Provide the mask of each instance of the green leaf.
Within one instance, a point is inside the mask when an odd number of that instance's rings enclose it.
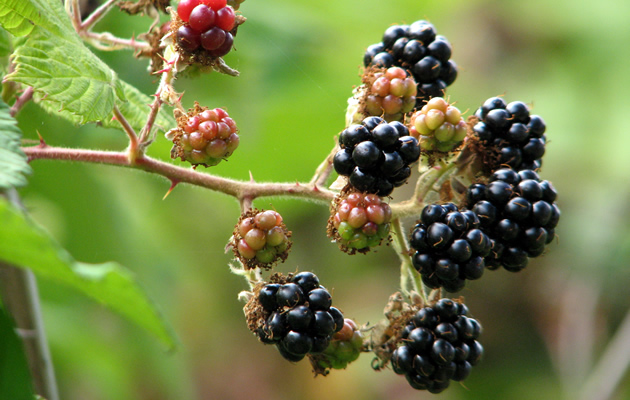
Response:
[[[138,89],[122,80],[119,81],[122,88],[125,100],[119,100],[116,102],[121,112],[126,118],[137,133],[144,127],[149,111],[148,105],[152,102],[151,97],[139,91]],[[35,100],[41,107],[49,113],[57,115],[69,121],[74,124],[81,124],[81,119],[80,117],[65,110],[60,110],[56,104],[48,101],[40,95],[36,95]],[[165,108],[161,108],[155,122],[155,127],[165,132],[176,126],[176,122],[171,112]],[[103,127],[123,130],[119,122],[111,118],[100,122]]]
[[[30,372],[23,348],[22,342],[15,332],[14,325],[11,319],[4,309],[0,308],[0,399],[25,400],[32,400],[34,397],[31,380]]]
[[[75,289],[119,313],[154,335],[172,349],[175,345],[175,338],[170,327],[152,302],[140,287],[131,272],[115,262],[100,264],[89,264],[78,262],[64,249],[51,239],[46,233],[29,221],[3,199],[0,202],[0,220],[2,224],[0,230],[0,259],[16,266],[29,268],[39,277],[60,283]]]
[[[9,33],[4,29],[0,28],[0,57],[4,57],[10,54],[11,50],[11,41]]]
[[[71,23],[63,7],[61,7],[61,1],[57,2],[53,0],[0,0],[0,24],[8,31],[16,36],[24,36],[30,34],[35,26],[40,26],[52,31],[58,32],[62,30],[72,29]]]
[[[57,108],[78,116],[80,123],[110,120],[116,100],[124,100],[124,94],[115,72],[86,47],[74,29],[59,0],[18,0],[22,2],[32,4],[41,13],[46,12],[47,19],[35,19],[35,24],[26,41],[14,52],[15,71],[5,78],[33,87]],[[0,4],[14,4],[12,0],[0,0]]]
[[[26,185],[27,181],[25,175],[30,174],[31,170],[26,157],[20,148],[21,130],[17,127],[15,119],[9,113],[10,107],[0,99],[0,191],[13,187],[21,187]]]

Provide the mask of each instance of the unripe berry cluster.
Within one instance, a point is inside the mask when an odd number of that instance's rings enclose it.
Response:
[[[507,168],[494,171],[487,184],[474,184],[469,187],[466,197],[467,204],[478,216],[483,229],[492,241],[492,251],[485,261],[488,268],[495,269],[503,266],[507,271],[517,272],[526,267],[529,257],[537,257],[543,253],[546,245],[550,243],[555,236],[555,229],[560,217],[560,210],[555,203],[557,192],[550,182],[540,179],[537,173],[531,170],[516,171]]]
[[[434,97],[418,111],[411,116],[409,127],[410,134],[418,139],[423,152],[431,152],[435,151],[444,152],[448,152],[457,148],[463,141],[467,133],[467,125],[463,118],[459,109],[450,104],[441,97]]]
[[[473,366],[481,360],[483,353],[483,348],[477,340],[481,332],[481,325],[474,319],[467,316],[468,310],[465,305],[445,298],[437,301],[434,306],[422,308],[411,318],[403,329],[399,347],[394,350],[391,359],[394,372],[405,376],[412,387],[419,390],[427,390],[432,393],[440,393],[450,385],[450,381],[462,381],[468,377]]]
[[[417,140],[410,135],[406,126],[396,121],[389,123],[379,117],[368,117],[363,120],[361,124],[354,124],[342,131],[339,137],[339,144],[341,148],[335,155],[333,161],[334,168],[339,175],[348,176],[350,184],[359,191],[387,196],[397,187],[405,183],[411,174],[409,165],[419,160],[420,150]]]
[[[501,166],[507,166],[518,171],[526,169],[537,170],[541,167],[542,161],[541,159],[545,151],[546,138],[545,134],[546,124],[539,115],[530,115],[529,109],[525,103],[519,101],[515,101],[508,104],[500,97],[492,97],[485,101],[481,107],[476,111],[475,116],[479,120],[473,127],[474,133],[484,145],[486,149],[484,153],[498,152],[498,157],[486,161],[490,166],[491,172]]]
[[[318,355],[310,356],[313,367],[316,374],[326,375],[329,369],[345,369],[348,364],[358,359],[363,348],[364,337],[358,326],[353,320],[346,318],[343,326],[341,330],[334,334],[330,343],[326,349]]]
[[[446,87],[453,83],[457,76],[457,65],[450,59],[452,51],[451,45],[444,36],[436,35],[435,26],[424,20],[420,20],[408,25],[398,25],[390,26],[385,32],[381,42],[368,47],[364,57],[364,66],[379,66],[387,68],[394,66],[398,66],[410,71],[418,85],[417,104],[418,108],[432,97],[443,96]]]
[[[247,269],[252,269],[257,267],[265,269],[269,269],[279,260],[286,260],[291,244],[290,238],[291,234],[287,229],[280,214],[273,210],[260,211],[256,210],[250,210],[241,216],[235,228],[231,244],[235,255]]]
[[[330,294],[324,287],[320,286],[318,277],[310,272],[301,272],[293,276],[284,277],[277,275],[273,277],[276,282],[261,286],[246,308],[256,319],[250,323],[250,328],[263,343],[276,345],[281,355],[286,359],[293,362],[299,361],[309,354],[319,354],[326,350],[334,334],[344,329],[344,316],[337,308],[332,307],[332,299]]]
[[[469,210],[459,210],[452,202],[442,205],[432,204],[425,207],[422,212],[420,221],[412,231],[410,239],[410,246],[417,251],[412,258],[413,265],[421,275],[424,283],[431,288],[437,288],[442,287],[451,292],[459,291],[464,287],[466,280],[472,280],[479,279],[482,275],[485,267],[484,258],[489,255],[491,248],[491,241],[481,228],[480,220],[475,213]]]
[[[239,138],[235,121],[230,117],[226,111],[220,108],[210,109],[206,107],[200,107],[197,102],[194,107],[186,114],[178,118],[178,127],[170,131],[166,136],[173,141],[174,145],[171,151],[171,158],[179,158],[183,161],[187,161],[194,165],[215,166],[223,159],[227,159],[239,145]]]
[[[210,57],[214,58],[224,56],[231,50],[233,43],[233,32],[236,16],[233,8],[227,5],[227,0],[181,0],[177,7],[177,15],[183,23],[177,24],[176,43],[185,52],[192,53],[202,50]]]
[[[338,243],[343,251],[354,253],[355,251],[364,252],[381,244],[382,240],[389,236],[390,222],[392,215],[390,206],[375,194],[364,194],[356,192],[351,192],[346,196],[342,195],[334,200],[328,228],[328,235]]]
[[[379,69],[375,73],[373,69],[367,69],[364,75],[364,82],[367,88],[365,103],[365,116],[381,116],[387,121],[402,121],[405,114],[409,112],[415,108],[417,89],[415,80],[403,69],[399,67],[391,67],[385,70]]]

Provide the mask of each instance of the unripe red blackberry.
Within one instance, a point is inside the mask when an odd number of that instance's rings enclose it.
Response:
[[[377,66],[388,68],[395,66],[410,71],[416,81],[418,90],[416,107],[420,108],[429,98],[443,96],[446,87],[452,84],[457,76],[457,65],[450,59],[452,51],[451,45],[444,36],[436,35],[435,26],[424,20],[418,20],[409,25],[397,25],[391,26],[385,31],[381,42],[368,47],[364,56],[364,67]]]
[[[428,391],[432,393],[440,393],[450,385],[450,381],[462,381],[468,377],[473,366],[481,360],[483,353],[483,348],[477,340],[481,332],[481,325],[474,319],[468,316],[468,310],[466,306],[451,299],[444,298],[439,300],[431,306],[422,308],[409,318],[404,325],[396,347],[391,356],[392,367],[395,373],[405,376],[410,385],[415,389]]]
[[[235,16],[235,9],[224,0],[181,0],[173,17],[171,28],[178,49],[184,60],[190,63],[212,64],[216,58],[226,55],[231,49],[233,45],[233,38],[236,33],[236,27],[244,22],[244,18]]]
[[[290,242],[291,233],[287,229],[280,214],[273,210],[258,210],[254,209],[243,214],[236,225],[233,234],[231,242],[231,246],[235,255],[247,269],[252,269],[257,267],[265,269],[270,269],[273,265],[279,261],[285,262],[292,243]]]
[[[463,141],[467,133],[467,125],[458,108],[454,107],[441,97],[434,97],[418,111],[411,116],[409,127],[410,134],[420,141],[420,147],[423,152],[448,152],[457,148]]]
[[[385,239],[389,237],[390,223],[392,214],[390,206],[375,194],[365,194],[357,192],[344,192],[334,199],[331,208],[331,216],[328,222],[328,236],[337,242],[343,251],[353,254],[358,251],[364,253],[377,246]]]
[[[506,166],[516,170],[538,170],[541,166],[546,144],[546,125],[542,118],[537,115],[530,115],[529,109],[525,103],[518,101],[507,104],[501,97],[493,97],[486,100],[480,108],[476,111],[475,116],[478,121],[473,128],[473,133],[483,145],[482,151],[484,161],[491,172],[495,170]]]
[[[332,298],[329,292],[320,284],[317,276],[311,272],[304,271],[299,273],[286,276],[279,274],[272,275],[269,283],[264,282],[260,283],[254,288],[254,292],[244,309],[249,329],[264,343],[276,345],[281,355],[286,359],[293,362],[299,361],[307,355],[316,355],[325,351],[328,347],[334,334],[344,329],[344,316],[337,308],[332,307]]]
[[[353,320],[346,318],[342,329],[334,334],[327,348],[319,354],[313,355],[308,355],[313,367],[315,374],[327,375],[330,369],[345,369],[348,364],[358,359],[363,348],[364,336],[358,326]]]
[[[363,76],[363,81],[366,87],[363,100],[364,104],[363,111],[363,116],[376,116],[381,117],[389,122],[394,121],[403,121],[404,115],[415,108],[417,88],[415,80],[403,69],[399,67],[391,67],[387,69],[379,68],[367,68]]]
[[[195,166],[202,165],[207,167],[217,165],[220,161],[229,157],[239,145],[238,129],[233,119],[229,117],[226,111],[220,108],[210,109],[206,107],[201,107],[196,102],[194,107],[187,113],[178,118],[178,127],[171,130],[166,135],[174,144],[171,153],[171,158],[179,158],[183,161],[187,161]]]

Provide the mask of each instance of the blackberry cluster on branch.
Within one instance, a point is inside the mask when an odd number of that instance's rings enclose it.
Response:
[[[484,145],[486,154],[490,157],[486,157],[486,161],[492,171],[502,167],[509,167],[515,170],[539,170],[542,164],[542,157],[545,151],[546,139],[545,131],[546,127],[544,120],[539,115],[531,115],[528,107],[524,102],[516,101],[507,104],[501,97],[493,97],[486,100],[480,108],[476,111],[475,116],[479,121],[473,126],[473,132]],[[491,156],[494,152],[496,157]]]
[[[386,68],[397,66],[407,70],[411,73],[418,85],[417,108],[432,97],[443,96],[446,88],[454,82],[457,76],[457,65],[450,59],[452,51],[451,45],[445,37],[437,34],[434,25],[424,20],[420,20],[408,25],[397,25],[391,26],[385,31],[381,42],[368,47],[364,56],[364,66],[380,66]]]
[[[480,220],[475,213],[469,210],[459,210],[457,206],[452,203],[442,205],[434,204],[428,205],[423,209],[419,223],[414,228],[410,237],[410,245],[416,251],[412,258],[413,265],[421,275],[424,283],[431,288],[443,288],[450,292],[460,291],[465,285],[466,280],[475,280],[481,277],[485,268],[484,258],[490,254],[491,246],[490,240],[481,228]]]
[[[416,312],[403,329],[399,345],[392,354],[391,360],[394,372],[400,375],[405,375],[409,383],[414,389],[427,390],[432,393],[440,393],[450,385],[450,381],[464,381],[469,375],[472,368],[481,360],[483,353],[483,347],[477,340],[481,332],[481,325],[474,319],[467,316],[468,310],[464,304],[456,302],[451,299],[444,298],[439,300],[431,307],[425,307]]]
[[[343,191],[332,203],[331,217],[328,222],[328,236],[335,240],[345,252],[353,253],[357,251],[366,253],[371,248],[378,246],[385,239],[389,237],[390,221],[392,216],[391,207],[375,194],[365,194],[357,192],[349,192]]]
[[[491,175],[487,184],[474,184],[469,187],[466,194],[467,205],[479,218],[482,230],[488,235],[492,244],[492,251],[484,261],[489,269],[496,269],[502,266],[508,271],[517,272],[526,267],[529,258],[537,257],[543,253],[546,247],[555,237],[555,230],[560,217],[560,210],[555,202],[557,193],[551,182],[541,179],[535,171],[526,169],[517,172],[513,169],[505,168],[496,171]]]
[[[418,160],[420,154],[420,150],[417,139],[409,135],[407,127],[401,123],[396,121],[389,123],[379,117],[366,117],[361,124],[354,124],[342,131],[339,137],[339,144],[341,148],[335,155],[333,161],[334,168],[338,174],[349,177],[349,182],[357,191],[386,196],[390,195],[394,188],[405,184],[411,173],[410,165]]]
[[[252,330],[263,343],[276,345],[281,355],[286,359],[293,362],[299,361],[309,354],[319,354],[326,350],[334,334],[344,328],[344,316],[337,308],[332,307],[332,298],[329,292],[320,284],[317,276],[311,272],[304,271],[288,278],[282,277],[274,283],[264,284],[250,302],[255,303],[246,305],[246,310],[256,310],[253,322],[249,323]]]

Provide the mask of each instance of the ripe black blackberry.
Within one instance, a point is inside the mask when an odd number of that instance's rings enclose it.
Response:
[[[480,229],[480,221],[476,214],[468,210],[459,210],[452,202],[444,205],[430,204],[423,209],[420,220],[411,233],[410,246],[417,251],[412,258],[413,265],[421,275],[424,283],[431,288],[437,288],[442,287],[448,291],[453,292],[459,291],[464,287],[466,280],[475,280],[481,277],[485,268],[484,258],[490,253],[491,247],[490,238]]]
[[[405,376],[412,387],[419,390],[427,390],[432,393],[440,393],[450,385],[450,381],[463,381],[468,377],[473,366],[481,360],[483,353],[483,348],[477,340],[481,332],[481,325],[474,319],[469,317],[467,307],[450,299],[443,298],[439,300],[431,307],[425,307],[419,310],[407,323],[403,329],[399,345],[394,351],[391,358],[392,366],[395,373]]]
[[[342,131],[339,137],[339,144],[341,148],[334,157],[333,164],[336,171],[339,175],[348,176],[350,184],[359,191],[384,196],[390,195],[394,188],[400,186],[406,182],[411,173],[410,165],[418,160],[420,154],[420,150],[417,139],[410,136],[407,127],[399,122],[388,123],[380,117],[368,117],[363,120],[361,124],[354,124]]]
[[[486,147],[498,152],[498,158],[488,160],[491,170],[507,166],[516,170],[539,170],[542,164],[542,157],[545,151],[546,139],[545,131],[546,126],[542,118],[537,115],[530,115],[529,109],[525,103],[519,101],[515,101],[508,104],[500,97],[492,97],[485,101],[475,114],[479,121],[474,125],[473,130],[475,134]]]
[[[377,65],[387,68],[394,66],[402,67],[412,74],[418,85],[417,104],[418,108],[432,97],[443,97],[446,87],[453,83],[457,76],[457,65],[450,59],[452,51],[451,45],[445,37],[437,34],[434,26],[425,20],[420,20],[408,25],[398,25],[390,26],[385,32],[381,42],[368,47],[364,56],[364,63],[365,67]]]
[[[257,290],[255,295],[246,306],[246,312],[250,328],[258,337],[264,343],[276,345],[281,355],[286,359],[293,362],[299,361],[309,354],[318,354],[326,350],[334,334],[342,329],[344,325],[344,316],[337,308],[332,307],[332,299],[330,294],[324,287],[320,286],[318,277],[311,272],[300,272],[300,273],[286,277],[277,274],[273,276],[272,283],[265,284]]]
[[[492,250],[485,260],[486,266],[490,269],[496,269],[502,266],[508,271],[517,272],[526,267],[529,258],[537,257],[543,253],[546,245],[550,243],[555,236],[555,230],[560,217],[560,211],[555,202],[557,192],[551,183],[545,180],[541,180],[534,170],[522,170],[517,172],[513,169],[505,168],[496,171],[491,175],[487,184],[474,184],[469,187],[466,196],[466,204],[479,218],[482,230],[488,235],[492,243]]]

